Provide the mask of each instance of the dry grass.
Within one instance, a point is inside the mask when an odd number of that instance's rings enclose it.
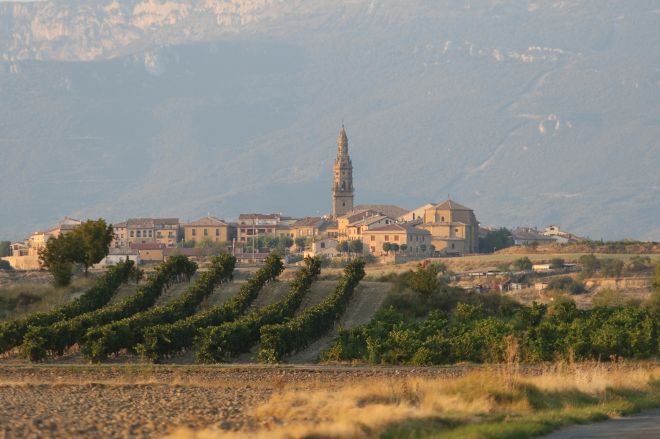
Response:
[[[55,288],[54,286],[46,284],[14,284],[0,290],[0,323],[6,321],[25,316],[36,312],[47,311],[70,300],[78,294],[83,292],[92,286],[96,281],[92,278],[76,278],[69,287],[63,288]]]
[[[299,439],[312,437],[335,438],[353,438],[376,437],[413,423],[430,425],[428,432],[449,431],[454,428],[481,425],[491,422],[500,422],[511,417],[522,419],[551,411],[577,410],[586,407],[599,407],[615,416],[619,412],[604,404],[616,390],[657,396],[657,390],[651,383],[660,370],[654,365],[621,362],[609,363],[560,364],[538,369],[536,376],[523,375],[519,373],[516,361],[516,346],[513,340],[509,350],[511,362],[502,368],[480,371],[459,379],[362,381],[343,383],[333,388],[283,389],[272,397],[269,402],[252,410],[251,414],[259,424],[254,428],[237,432],[180,430],[171,437],[191,439],[252,438]]]

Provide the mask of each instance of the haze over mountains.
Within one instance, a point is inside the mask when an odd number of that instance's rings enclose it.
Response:
[[[656,0],[617,1],[297,0],[150,0],[56,0],[36,3],[0,3],[0,237],[16,238],[50,226],[64,215],[120,221],[129,217],[163,216],[194,220],[208,213],[229,220],[241,213],[282,211],[289,215],[321,215],[331,212],[332,163],[342,119],[346,123],[358,204],[397,204],[410,209],[451,198],[474,209],[483,225],[515,226],[556,224],[574,233],[594,238],[660,239],[660,31],[660,6]]]

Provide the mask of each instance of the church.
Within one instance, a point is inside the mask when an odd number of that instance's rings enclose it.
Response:
[[[459,256],[478,252],[479,224],[473,210],[449,199],[441,203],[430,203],[411,211],[395,205],[354,205],[353,167],[348,150],[348,139],[343,124],[338,141],[338,153],[334,162],[332,196],[333,206],[332,217],[335,223],[327,229],[334,231],[330,234],[341,240],[362,240],[365,247],[374,252],[379,252],[383,242],[399,243],[402,238],[419,240],[418,233],[429,234],[430,241],[423,246],[408,246],[408,249],[419,252],[421,247],[429,256]],[[379,245],[370,245],[370,239]],[[420,237],[426,241],[425,236]]]

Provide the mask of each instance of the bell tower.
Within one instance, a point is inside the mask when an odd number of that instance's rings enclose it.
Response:
[[[353,169],[351,160],[348,154],[348,140],[343,125],[338,141],[338,154],[334,164],[334,182],[332,190],[333,196],[333,218],[347,214],[353,210],[354,189],[352,182],[352,173]]]

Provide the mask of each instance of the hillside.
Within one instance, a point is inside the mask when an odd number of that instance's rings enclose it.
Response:
[[[49,226],[64,215],[118,220],[143,216],[178,216],[183,222],[210,214],[228,219],[253,210],[298,215],[326,214],[331,211],[331,168],[342,118],[345,122],[353,164],[357,204],[397,204],[411,209],[450,196],[473,209],[484,225],[518,226],[555,224],[591,239],[659,239],[660,177],[655,168],[660,161],[660,33],[656,32],[660,11],[656,2],[576,1],[569,2],[412,0],[392,3],[379,0],[304,1],[210,0],[55,0],[36,3],[0,3],[0,164],[0,236],[15,239]]]

